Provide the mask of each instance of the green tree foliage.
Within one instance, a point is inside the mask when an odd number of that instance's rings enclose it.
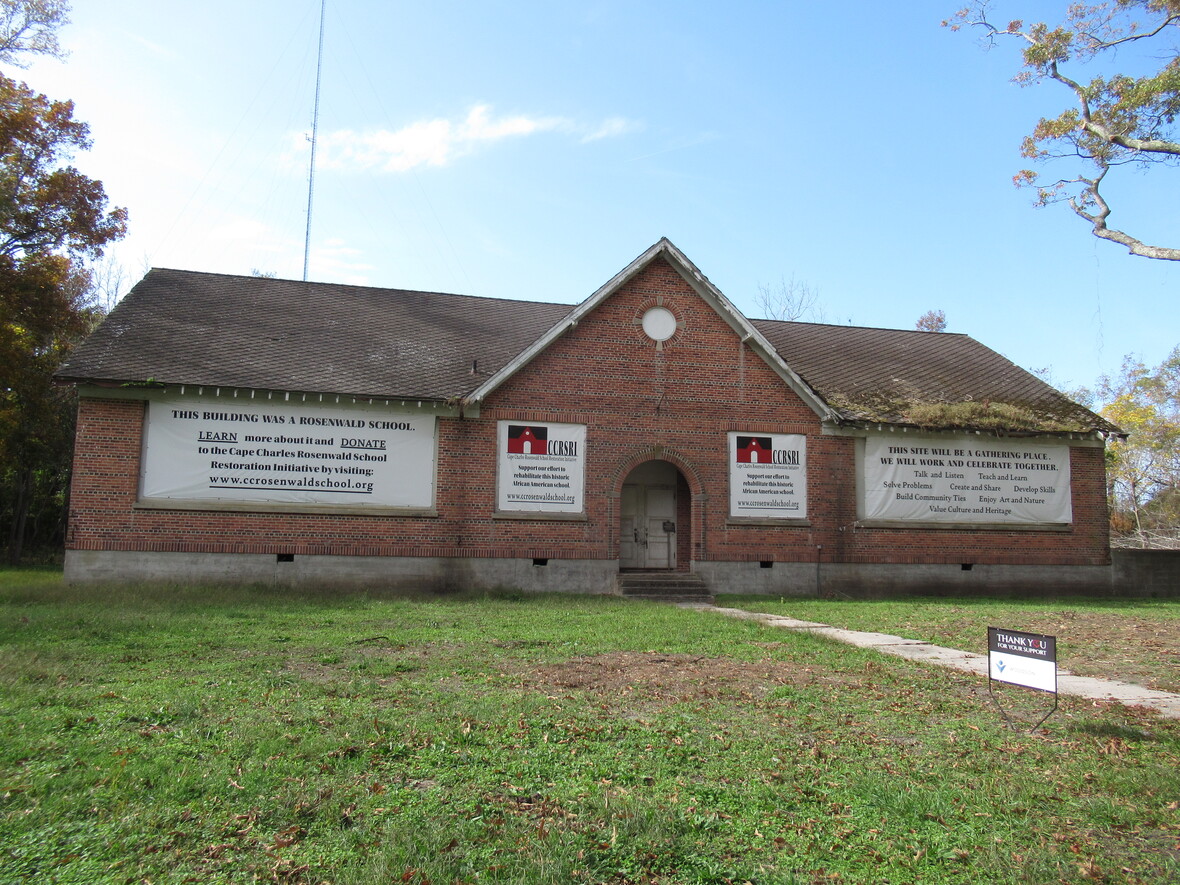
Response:
[[[1128,439],[1112,441],[1108,448],[1108,472],[1113,538],[1138,546],[1180,546],[1180,345],[1158,366],[1150,369],[1140,360],[1127,356],[1117,379],[1102,377],[1097,394],[1106,404],[1102,410],[1103,415],[1129,433]]]
[[[68,351],[92,326],[92,313],[87,309],[88,275],[63,256],[48,254],[30,254],[18,261],[9,256],[0,256],[0,474],[0,522],[6,530],[4,539],[11,562],[19,561],[27,538],[39,549],[59,545],[64,536],[65,500],[70,474],[75,404],[72,390],[53,383],[52,376]]]
[[[956,30],[966,25],[982,29],[989,44],[1008,37],[1023,42],[1023,69],[1014,79],[1025,84],[1052,81],[1072,94],[1073,105],[1054,118],[1042,118],[1022,144],[1022,156],[1039,162],[1058,159],[1082,160],[1084,170],[1071,177],[1047,183],[1034,170],[1021,170],[1013,179],[1018,185],[1036,188],[1039,204],[1063,202],[1091,225],[1093,235],[1122,245],[1135,255],[1164,260],[1180,260],[1180,248],[1147,244],[1132,234],[1108,226],[1111,207],[1101,188],[1111,171],[1127,166],[1150,167],[1175,164],[1180,157],[1180,137],[1175,124],[1180,105],[1180,61],[1176,41],[1180,34],[1180,0],[1107,0],[1095,4],[1071,3],[1061,23],[1012,21],[998,25],[989,19],[989,2],[978,0],[943,24]],[[1087,66],[1097,68],[1113,62],[1151,69],[1139,76],[1120,73],[1101,73],[1086,81],[1079,72]],[[1126,55],[1135,46],[1134,59]]]
[[[71,392],[53,384],[53,374],[74,344],[93,326],[96,312],[92,305],[93,280],[87,264],[100,258],[106,245],[126,234],[126,210],[108,208],[104,187],[69,164],[74,152],[90,148],[88,125],[73,119],[73,103],[51,100],[0,73],[0,533],[9,561],[19,561],[28,541],[35,546],[60,545],[63,535],[72,441],[74,404]],[[20,53],[60,54],[53,29],[64,22],[68,4],[47,0],[0,0],[0,61],[11,61]]]

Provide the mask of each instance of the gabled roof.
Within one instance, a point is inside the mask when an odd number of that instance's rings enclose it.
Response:
[[[60,380],[101,385],[186,385],[425,400],[480,402],[654,260],[664,260],[829,425],[899,424],[937,429],[966,428],[1026,432],[1119,433],[1117,428],[1069,400],[1048,385],[967,336],[746,319],[671,242],[662,238],[578,306],[161,269],[151,270],[57,372]]]
[[[1121,433],[1116,426],[1071,400],[1044,381],[966,335],[763,320],[752,321],[806,383],[821,393],[843,423],[871,425],[881,423],[931,427],[1038,432],[1082,432]]]
[[[705,302],[709,304],[751,348],[755,350],[822,419],[836,417],[816,392],[805,385],[758,330],[704,275],[689,259],[666,238],[662,238],[575,308],[469,395],[468,400],[479,402],[522,368],[652,262],[661,259],[671,265]]]
[[[121,384],[147,382],[407,398],[442,401],[464,395],[505,364],[573,308],[568,304],[532,302],[160,269],[153,269],[119,304],[101,326],[70,356],[57,375],[64,380]]]

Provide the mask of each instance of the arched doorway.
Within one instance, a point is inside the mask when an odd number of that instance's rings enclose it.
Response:
[[[620,503],[620,545],[619,556],[621,569],[676,570],[688,550],[680,551],[679,539],[683,538],[686,547],[690,534],[689,490],[683,476],[674,464],[661,460],[649,460],[635,467],[627,476],[622,485]]]

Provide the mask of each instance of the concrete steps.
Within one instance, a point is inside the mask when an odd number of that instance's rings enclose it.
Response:
[[[708,587],[702,578],[697,575],[688,573],[660,571],[621,572],[618,579],[618,588],[621,595],[628,598],[654,600],[667,602],[712,604],[713,597]]]

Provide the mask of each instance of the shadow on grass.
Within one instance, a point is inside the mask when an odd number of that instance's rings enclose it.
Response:
[[[1079,723],[1069,725],[1069,731],[1094,737],[1117,739],[1125,741],[1158,741],[1159,737],[1152,732],[1122,724],[1102,721],[1090,720]]]

